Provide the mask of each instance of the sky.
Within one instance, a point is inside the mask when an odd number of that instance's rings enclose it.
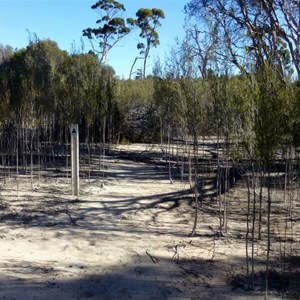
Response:
[[[82,30],[89,27],[94,28],[97,26],[96,22],[100,16],[90,7],[98,1],[95,0],[0,0],[0,42],[4,45],[9,45],[16,49],[20,49],[28,46],[30,33],[37,36],[40,39],[50,39],[57,42],[60,49],[65,50],[71,53],[74,49],[81,50]],[[160,44],[157,48],[153,48],[150,53],[150,57],[147,69],[150,73],[153,65],[151,60],[158,57],[163,61],[165,56],[169,51],[171,46],[175,44],[175,37],[179,38],[183,37],[184,14],[183,9],[188,0],[117,0],[125,6],[126,10],[123,14],[123,18],[134,17],[136,12],[139,8],[161,8],[164,12],[166,18],[161,21],[162,26],[157,29],[160,37]],[[108,57],[107,63],[113,67],[120,78],[128,78],[130,68],[134,60],[138,53],[136,46],[138,42],[138,30],[128,36],[113,48]],[[88,39],[83,37],[86,52],[90,47],[90,43]]]

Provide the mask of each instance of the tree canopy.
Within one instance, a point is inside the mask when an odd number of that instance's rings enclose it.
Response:
[[[128,34],[130,33],[130,28],[126,26],[126,22],[120,15],[125,9],[124,5],[114,0],[101,0],[94,4],[91,8],[96,11],[100,14],[101,18],[95,22],[100,26],[96,28],[88,28],[83,30],[83,36],[87,37],[91,40],[96,40],[100,49],[99,51],[92,43],[94,51],[100,54],[100,63],[102,64],[106,62],[109,51]]]

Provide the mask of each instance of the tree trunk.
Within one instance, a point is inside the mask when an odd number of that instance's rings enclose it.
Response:
[[[195,213],[194,222],[191,234],[190,233],[191,236],[195,235],[198,221],[198,217],[199,201],[199,196],[198,187],[199,189],[198,182],[198,154],[199,156],[198,149],[198,139],[197,135],[194,135],[194,150],[193,148],[194,156],[193,158],[194,162],[194,180],[193,184],[195,203]]]
[[[272,200],[271,181],[271,177],[270,170],[268,170],[267,177],[268,178],[267,183],[268,202],[267,205],[267,250],[266,267],[265,286],[265,298],[268,299],[269,291],[269,266],[270,260],[271,240],[271,234],[270,230],[271,222],[271,206]]]
[[[246,229],[246,236],[245,240],[246,244],[246,266],[247,282],[249,288],[250,286],[250,276],[249,257],[249,242],[250,224],[250,217],[251,199],[251,187],[250,176],[251,175],[247,174],[247,210]]]
[[[253,192],[253,196],[252,215],[252,221],[251,240],[251,267],[252,265],[251,272],[251,284],[252,290],[254,287],[254,260],[255,262],[254,257],[255,239],[255,232],[256,214],[256,173],[254,167],[254,165],[252,165],[252,178]]]

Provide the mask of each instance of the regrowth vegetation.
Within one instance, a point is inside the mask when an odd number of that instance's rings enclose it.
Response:
[[[121,14],[126,8],[115,0],[99,1],[91,7],[100,13],[99,28],[86,28],[83,34],[98,44],[93,53],[69,54],[59,49],[54,41],[37,39],[30,42],[27,48],[16,51],[9,47],[1,46],[0,75],[0,120],[1,132],[0,141],[1,161],[3,166],[15,164],[26,167],[29,153],[34,162],[34,154],[45,161],[55,159],[55,155],[42,156],[44,152],[69,142],[69,123],[79,123],[81,143],[87,146],[90,156],[90,145],[99,145],[103,154],[105,144],[140,142],[159,143],[162,150],[171,183],[177,175],[190,184],[195,212],[191,235],[196,236],[199,225],[198,220],[202,209],[210,207],[218,218],[218,223],[212,225],[217,236],[221,238],[230,233],[230,219],[237,218],[244,224],[244,231],[240,234],[245,242],[246,263],[245,274],[240,274],[245,289],[257,289],[258,279],[264,273],[264,284],[259,284],[264,288],[267,299],[271,287],[270,276],[276,272],[287,281],[280,291],[284,297],[300,297],[300,291],[295,282],[300,266],[286,263],[300,257],[299,218],[300,201],[299,197],[300,95],[299,9],[298,1],[233,1],[221,0],[207,1],[191,0],[186,6],[185,38],[177,41],[163,62],[156,60],[152,76],[145,76],[150,49],[159,45],[158,29],[165,14],[159,9],[138,9],[135,18],[123,19]],[[121,80],[116,77],[113,69],[106,64],[108,54],[111,48],[135,28],[139,30],[140,40],[137,47],[140,52],[137,58],[143,59],[143,69],[136,80]],[[242,192],[235,197],[235,186],[241,187]],[[133,73],[133,67],[129,72],[131,77]],[[259,255],[257,249],[264,249]],[[263,267],[257,261],[264,261]]]

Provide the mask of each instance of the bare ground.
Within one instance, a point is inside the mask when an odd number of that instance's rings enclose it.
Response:
[[[32,187],[30,177],[20,175],[18,179],[10,179],[1,189],[0,212],[0,299],[48,299],[218,299],[264,299],[263,290],[247,291],[236,276],[241,273],[245,274],[245,241],[239,231],[240,225],[232,221],[229,225],[229,233],[222,237],[216,233],[218,218],[208,210],[201,210],[196,236],[190,237],[193,221],[194,211],[188,185],[178,179],[170,183],[167,172],[163,166],[149,164],[112,157],[105,157],[105,181],[103,187],[100,179],[82,179],[80,195],[78,199],[71,195],[70,180],[50,170],[39,179],[35,178]],[[269,299],[282,299],[274,291]],[[264,244],[255,251],[264,253]]]

